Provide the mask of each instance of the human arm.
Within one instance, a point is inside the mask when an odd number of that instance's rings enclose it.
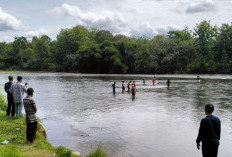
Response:
[[[36,114],[37,111],[37,108],[34,100],[32,100],[32,107]]]
[[[219,118],[219,121],[218,126],[219,124],[218,129],[218,133],[219,139],[220,141],[221,129],[221,123]]]
[[[5,92],[8,93],[10,91],[7,91],[7,84],[5,84],[4,87]]]
[[[200,126],[198,134],[196,141],[198,151],[200,148],[200,142],[202,141],[203,129],[203,120],[201,120]]]

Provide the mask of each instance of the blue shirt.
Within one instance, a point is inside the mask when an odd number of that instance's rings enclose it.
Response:
[[[219,144],[221,129],[221,124],[220,120],[217,116],[211,115],[212,116],[207,116],[201,120],[198,136],[196,142],[199,143],[201,141],[205,143],[217,143]]]

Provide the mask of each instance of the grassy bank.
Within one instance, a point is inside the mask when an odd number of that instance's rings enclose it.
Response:
[[[62,146],[57,148],[53,147],[44,137],[42,133],[42,129],[41,125],[38,126],[38,130],[36,140],[36,142],[32,144],[26,142],[26,125],[25,118],[21,119],[19,119],[15,117],[7,117],[5,112],[6,108],[6,103],[0,91],[0,142],[2,142],[6,140],[10,142],[6,145],[0,144],[0,157],[55,157],[53,156],[60,157],[76,157],[71,151]],[[90,157],[106,157],[106,153],[105,153],[98,149],[94,152],[90,153]]]

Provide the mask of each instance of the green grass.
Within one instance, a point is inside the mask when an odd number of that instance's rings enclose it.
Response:
[[[102,150],[100,146],[97,148],[98,149],[92,152],[88,155],[86,156],[89,157],[107,157],[107,154],[103,151]]]
[[[39,131],[37,134],[36,142],[35,144],[31,144],[26,142],[26,126],[25,119],[20,119],[13,117],[6,117],[5,112],[1,113],[0,114],[0,142],[3,142],[4,140],[8,140],[10,144],[4,145],[0,144],[0,156],[7,156],[11,157],[17,156],[21,157],[21,156],[25,157],[38,156],[50,156],[52,157],[55,151],[55,148],[49,143],[47,141],[42,135]]]
[[[6,111],[7,107],[7,104],[5,100],[3,95],[2,94],[0,89],[0,111]]]

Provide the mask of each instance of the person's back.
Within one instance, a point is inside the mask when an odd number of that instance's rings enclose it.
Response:
[[[13,76],[9,76],[9,78],[8,76],[9,82],[5,83],[4,87],[5,91],[7,94],[8,107],[7,108],[7,116],[9,116],[11,112],[11,117],[12,116],[16,115],[15,114],[15,105],[13,100],[13,96],[11,92],[10,94],[10,89],[13,83]]]
[[[133,97],[136,93],[136,86],[134,85],[132,85],[132,88],[131,90]]]
[[[17,103],[23,102],[22,101],[24,97],[24,94],[26,90],[25,86],[21,83],[20,82],[16,82],[18,83],[13,84],[11,88],[12,88],[11,92],[14,98],[14,102]]]
[[[26,118],[27,128],[26,133],[27,137],[27,141],[33,143],[36,137],[37,124],[37,120],[36,115],[37,109],[34,99],[32,98],[34,94],[34,90],[31,88],[30,87],[27,91],[27,95],[26,98],[23,99],[23,102],[26,114]]]
[[[25,108],[26,118],[26,122],[32,123],[37,121],[36,116],[36,112],[37,112],[34,99],[30,96],[26,96],[23,100],[24,108]]]
[[[219,144],[221,129],[221,124],[220,119],[216,116],[212,115],[212,114],[214,110],[214,106],[212,104],[208,104],[206,105],[205,106],[205,113],[207,116],[201,120],[199,131],[196,141],[197,145],[197,148],[200,149],[200,142],[202,142],[202,151],[203,157],[217,157]]]
[[[22,77],[20,76],[17,77],[18,82],[17,83],[12,85],[9,90],[10,93],[12,93],[14,102],[15,103],[15,107],[16,115],[21,118],[23,118],[22,108],[23,104],[24,93],[26,92],[26,87],[21,83],[22,81]]]

